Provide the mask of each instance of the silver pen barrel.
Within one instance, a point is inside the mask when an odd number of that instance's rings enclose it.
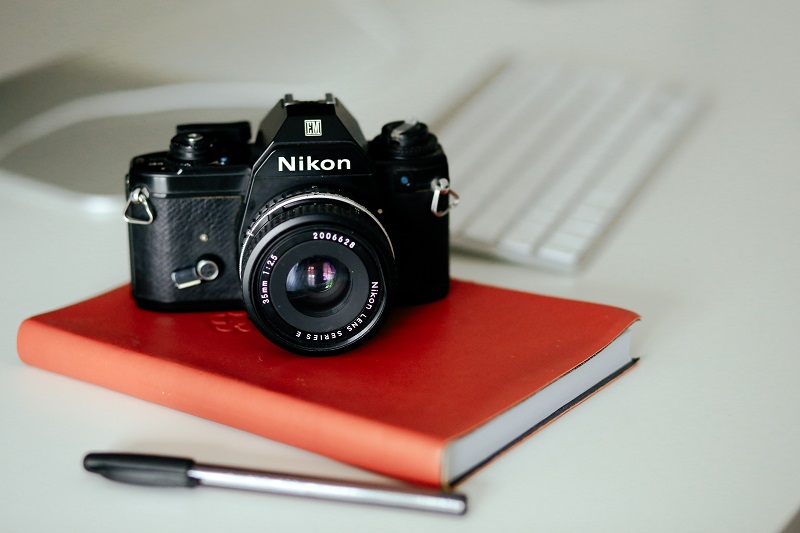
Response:
[[[186,474],[205,486],[262,492],[336,501],[375,505],[460,515],[465,513],[467,508],[467,497],[462,494],[423,489],[386,487],[364,483],[356,483],[263,471],[257,471],[237,468],[195,463]]]

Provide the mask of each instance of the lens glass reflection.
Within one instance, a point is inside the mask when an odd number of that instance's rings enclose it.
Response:
[[[295,264],[290,271],[286,280],[286,290],[289,301],[298,311],[311,316],[326,316],[335,312],[346,299],[350,292],[351,283],[349,271],[340,261],[328,256],[313,256],[304,259]]]

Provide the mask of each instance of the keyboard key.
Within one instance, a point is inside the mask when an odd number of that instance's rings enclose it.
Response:
[[[546,263],[551,262],[563,268],[573,268],[578,262],[580,258],[580,249],[572,246],[555,244],[548,244],[539,249],[537,255],[540,258]]]

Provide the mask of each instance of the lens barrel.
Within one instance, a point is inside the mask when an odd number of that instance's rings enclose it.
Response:
[[[304,193],[283,200],[263,210],[253,223],[243,245],[240,267],[245,308],[256,327],[272,342],[291,351],[307,355],[330,355],[351,349],[375,333],[386,317],[396,276],[391,243],[382,225],[369,211],[346,197],[324,193]]]

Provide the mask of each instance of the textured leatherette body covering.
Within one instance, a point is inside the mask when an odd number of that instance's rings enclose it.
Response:
[[[242,196],[213,196],[215,197],[150,198],[154,217],[150,225],[129,225],[131,249],[132,289],[136,300],[145,307],[166,308],[176,304],[178,308],[194,302],[202,303],[219,302],[218,307],[230,307],[232,303],[241,302],[241,289],[237,268],[239,248],[238,243],[238,217],[242,202]],[[194,266],[200,259],[212,259],[221,268],[217,279],[179,290],[171,279],[171,274],[177,270]]]

